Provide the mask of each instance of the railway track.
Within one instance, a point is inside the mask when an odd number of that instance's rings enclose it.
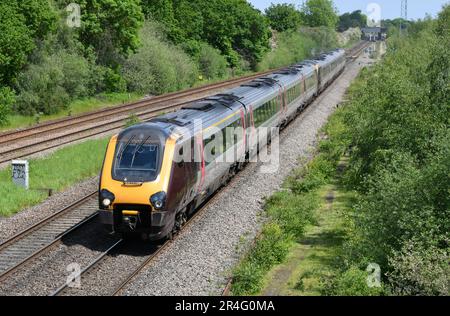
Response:
[[[120,278],[114,288],[110,293],[106,293],[106,295],[113,296],[120,296],[126,288],[142,270],[144,270],[155,258],[175,241],[183,232],[187,228],[195,221],[195,219],[201,215],[210,203],[211,204],[217,198],[224,187],[217,192],[206,202],[202,205],[198,211],[191,216],[181,230],[181,231],[174,235],[173,239],[164,241],[161,245],[157,245],[154,250],[150,254],[143,256],[141,263],[123,278]],[[103,252],[78,274],[74,276],[72,280],[80,278],[81,284],[83,284],[83,278],[95,277],[95,273],[103,271],[99,267],[107,260],[114,260],[113,258],[114,254],[119,253],[122,248],[126,248],[128,244],[125,240],[121,239],[112,244],[109,249]],[[71,287],[72,282],[66,282],[51,294],[51,296],[63,296],[73,294],[78,295],[81,289]]]
[[[111,132],[123,128],[130,114],[135,114],[140,120],[145,121],[163,112],[173,111],[194,100],[208,96],[217,91],[235,86],[276,71],[272,70],[247,76],[182,91],[154,97],[149,99],[87,113],[62,119],[46,122],[30,128],[0,133],[0,165],[4,165],[14,159],[23,158],[40,152],[57,148],[61,146]],[[361,42],[347,52],[348,58],[354,58],[367,46],[367,42]]]
[[[58,243],[67,235],[96,217],[98,213],[96,193],[92,193],[73,204],[46,218],[36,224],[17,234],[0,245],[0,281],[14,273],[18,269]]]

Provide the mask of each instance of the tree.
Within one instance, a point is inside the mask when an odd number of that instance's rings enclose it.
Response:
[[[277,31],[282,32],[289,30],[296,30],[299,26],[301,22],[300,12],[296,10],[295,6],[292,4],[273,4],[265,10],[265,14],[269,20],[270,26]]]
[[[5,125],[8,121],[6,116],[10,113],[11,109],[15,102],[15,95],[11,90],[10,88],[6,87],[0,87],[0,126]]]
[[[143,10],[147,16],[153,17],[164,24],[168,30],[170,40],[177,44],[182,44],[188,52],[197,57],[201,49],[201,42],[205,42],[218,49],[226,56],[229,64],[233,67],[238,66],[241,56],[248,60],[253,67],[258,62],[269,45],[269,30],[267,22],[261,12],[252,7],[246,0],[160,0],[152,1],[142,2]]]
[[[307,0],[303,5],[301,10],[302,18],[303,23],[308,26],[313,27],[325,26],[328,27],[335,28],[337,24],[339,19],[337,14],[337,10],[334,5],[332,0]]]
[[[87,49],[92,49],[96,52],[98,62],[102,64],[115,67],[118,63],[118,59],[122,56],[126,57],[132,52],[136,51],[139,45],[139,39],[138,32],[143,22],[144,18],[140,4],[140,0],[79,0],[76,2],[80,5],[81,13],[81,18],[80,39]],[[63,0],[61,5],[64,7],[73,1],[67,0]]]
[[[362,28],[366,26],[367,24],[367,16],[363,14],[361,10],[358,10],[351,13],[346,13],[340,16],[339,19],[338,31],[343,32],[350,28],[354,28],[357,27]]]
[[[56,13],[47,0],[26,0],[24,1],[12,0],[0,3],[0,84],[9,85],[13,84],[17,74],[22,68],[26,64],[28,55],[32,52],[35,47],[35,39],[42,39],[50,32],[55,29],[56,21]]]

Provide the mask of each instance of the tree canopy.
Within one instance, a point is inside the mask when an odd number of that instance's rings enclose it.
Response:
[[[363,14],[361,10],[358,10],[351,13],[345,13],[339,17],[338,31],[343,32],[350,28],[352,28],[357,27],[362,28],[367,26],[367,16]]]
[[[163,23],[168,31],[168,38],[178,44],[184,44],[194,54],[199,51],[199,42],[206,42],[221,51],[227,58],[230,65],[235,67],[238,63],[241,55],[249,60],[254,65],[260,60],[263,53],[268,47],[269,32],[266,20],[259,11],[254,8],[245,0],[162,0],[151,1],[145,0],[142,2],[143,10],[147,17],[153,18]]]
[[[301,10],[302,20],[305,25],[312,27],[317,27],[324,26],[332,28],[335,28],[338,22],[339,18],[336,9],[332,0],[308,0],[303,3]]]
[[[282,32],[289,30],[296,30],[300,26],[301,22],[300,12],[296,9],[294,4],[273,4],[265,10],[265,14],[269,21],[271,27],[275,30]]]
[[[98,57],[99,61],[103,64],[109,65],[114,63],[114,55],[117,53],[121,55],[126,56],[137,49],[139,42],[138,32],[143,22],[144,18],[140,4],[140,0],[78,0],[81,10],[81,20],[80,39],[86,47],[94,49]],[[61,5],[65,6],[73,1],[68,0],[64,0]]]

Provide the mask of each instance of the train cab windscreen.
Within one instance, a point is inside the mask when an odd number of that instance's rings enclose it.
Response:
[[[154,181],[159,173],[160,157],[160,148],[158,144],[148,144],[145,140],[141,142],[130,139],[128,142],[119,142],[116,147],[115,162],[114,160],[112,175],[114,180],[126,182],[140,183]]]

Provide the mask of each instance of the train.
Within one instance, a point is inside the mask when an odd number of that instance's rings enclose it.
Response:
[[[344,71],[346,64],[345,50],[337,49],[312,59],[287,67],[224,92],[186,104],[176,111],[155,117],[146,122],[132,126],[111,137],[107,146],[99,181],[99,220],[112,232],[123,236],[138,235],[147,240],[158,240],[170,238],[183,227],[189,217],[232,177],[262,148],[270,141],[269,129],[283,128],[301,112]],[[264,132],[266,137],[260,137]]]

